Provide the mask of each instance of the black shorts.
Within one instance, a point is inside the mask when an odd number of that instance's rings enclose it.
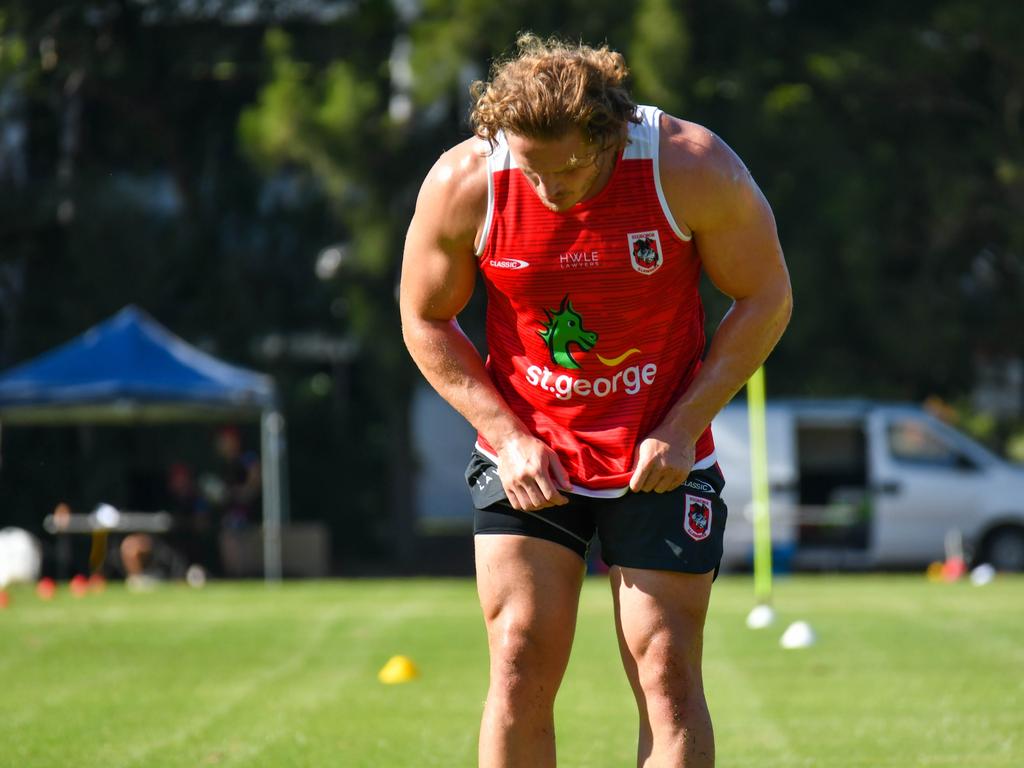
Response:
[[[602,558],[607,565],[695,573],[717,572],[722,556],[727,509],[720,495],[725,483],[719,465],[691,472],[684,484],[674,491],[663,493],[628,493],[616,498],[598,498],[569,493],[566,505],[528,512],[513,509],[505,494],[494,463],[475,450],[465,474],[475,508],[474,531],[476,535],[499,534],[523,535],[553,541],[569,548],[586,560],[591,540],[597,532]]]

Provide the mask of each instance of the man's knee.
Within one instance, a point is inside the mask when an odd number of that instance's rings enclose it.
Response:
[[[497,622],[490,630],[491,686],[510,698],[553,699],[565,668],[566,647],[570,643],[560,636],[561,630],[541,626],[534,622],[524,619],[506,618]]]
[[[673,636],[668,632],[659,632],[652,636],[636,656],[638,680],[650,705],[660,702],[672,711],[684,711],[691,703],[703,701],[703,690],[700,653],[693,645]]]

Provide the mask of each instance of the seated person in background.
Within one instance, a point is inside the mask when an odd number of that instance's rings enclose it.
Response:
[[[177,579],[185,577],[189,567],[197,565],[207,572],[216,561],[216,532],[209,506],[199,493],[190,466],[176,462],[168,469],[166,510],[172,517],[172,528],[167,534],[156,536],[146,533],[129,534],[120,544],[120,554],[127,581],[140,586],[153,579]]]

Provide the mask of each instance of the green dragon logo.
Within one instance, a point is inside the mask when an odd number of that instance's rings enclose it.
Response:
[[[572,369],[580,369],[581,367],[572,356],[568,349],[570,344],[575,344],[584,352],[589,351],[598,340],[597,334],[584,329],[581,316],[575,311],[567,294],[562,300],[557,313],[544,309],[548,322],[543,325],[545,330],[537,332],[547,345],[552,361],[563,368]]]

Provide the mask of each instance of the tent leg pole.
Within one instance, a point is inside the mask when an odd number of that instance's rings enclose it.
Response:
[[[281,477],[283,417],[277,410],[263,412],[261,419],[261,469],[262,473],[264,574],[266,583],[276,583],[282,580],[282,552],[281,529],[282,516],[281,493]]]

